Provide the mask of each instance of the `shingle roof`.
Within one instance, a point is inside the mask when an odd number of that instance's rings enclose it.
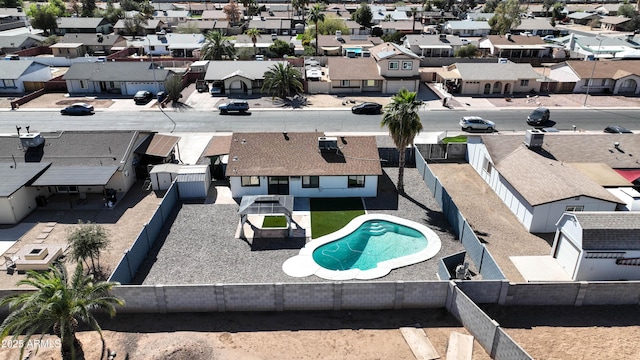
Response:
[[[439,35],[415,35],[411,34],[406,36],[406,41],[411,45],[419,46],[438,45],[460,46],[464,45],[458,36],[454,35],[445,35],[445,39],[441,39]]]
[[[210,61],[207,71],[205,75],[205,80],[210,81],[214,81],[221,80],[239,70],[243,71],[246,74],[253,79],[264,79],[264,73],[269,70],[270,67],[274,66],[278,63],[287,64],[287,61]]]
[[[318,150],[318,137],[324,137],[324,133],[310,133],[234,133],[227,168],[227,176],[334,176],[357,175],[381,175],[382,173],[375,136],[347,136],[338,138],[338,152],[322,153]]]
[[[80,166],[76,165],[68,166],[52,165],[43,175],[33,182],[32,186],[60,186],[65,185],[88,186],[106,186],[118,169],[118,166]]]
[[[63,77],[63,80],[77,80],[100,81],[164,81],[169,75],[173,73],[171,70],[159,69],[152,70],[152,64],[148,62],[111,62],[101,63],[98,62],[94,63],[74,63]]]
[[[95,34],[69,33],[63,36],[59,43],[81,43],[87,46],[107,46],[122,42],[126,46],[126,39],[119,35],[106,35],[98,34],[102,36]]]
[[[164,158],[168,157],[180,140],[181,138],[178,136],[165,135],[157,134],[152,134],[134,151],[137,153]]]
[[[63,17],[57,19],[57,24],[58,28],[64,29],[69,28],[78,28],[95,29],[100,26],[103,22],[105,18],[97,17],[78,17],[74,18],[70,17]]]
[[[328,57],[329,78],[334,81],[337,80],[380,80],[385,79],[379,74],[376,61],[370,57],[357,58],[337,57]]]
[[[0,197],[8,197],[23,186],[30,184],[32,180],[52,164],[48,162],[38,163],[20,163],[16,167],[13,162],[10,163],[0,163],[0,172],[2,172],[2,181],[0,181]]]
[[[464,21],[448,21],[446,26],[454,30],[490,30],[491,27],[489,26],[488,21],[472,21],[466,20]]]
[[[535,18],[537,19],[521,19],[521,24],[513,28],[516,30],[555,30],[555,27],[551,25],[547,19]]]
[[[400,55],[411,57],[409,58],[419,59],[420,57],[411,51],[411,50],[396,44],[387,42],[373,47],[370,50],[372,57],[378,60],[394,57]]]
[[[584,174],[603,187],[629,187],[633,186],[630,182],[617,172],[604,163],[565,163],[568,165],[580,171]]]
[[[4,35],[0,35],[0,48],[20,48],[27,40],[32,39],[37,42],[43,42],[46,38],[42,36],[34,34],[19,34],[13,35],[8,36]]]
[[[16,61],[2,61],[2,66],[0,66],[0,79],[8,79],[17,80],[31,68],[29,67],[34,67],[30,70],[47,67],[47,66],[39,63],[32,60],[18,60]]]
[[[355,35],[342,35],[343,42],[338,40],[335,35],[318,35],[318,41],[319,47],[333,47],[350,46],[354,46],[371,47],[382,43],[382,39],[378,37]]]
[[[489,35],[485,37],[495,46],[498,47],[502,45],[544,45],[546,44],[544,40],[538,36],[511,35],[510,36],[502,35]]]
[[[629,18],[621,16],[602,16],[599,21],[602,23],[609,24],[618,25],[626,22],[630,20]]]
[[[567,61],[566,64],[581,78],[612,79],[617,79],[622,76],[627,76],[631,74],[640,75],[640,62],[636,60],[618,60],[614,61],[600,60],[595,62],[587,61]]]
[[[210,156],[229,154],[232,140],[232,136],[213,136],[204,152],[203,151],[203,156],[209,157]]]
[[[538,79],[540,76],[529,63],[521,64],[512,63],[508,62],[503,64],[499,63],[456,63],[455,68],[459,73],[464,81],[480,81],[484,80],[501,81],[511,81],[523,79]]]
[[[558,161],[544,158],[522,145],[494,166],[506,181],[516,189],[530,205],[534,206],[580,196],[584,196],[620,204],[620,200],[578,170],[564,164]]]
[[[543,143],[543,149],[552,155],[556,160],[573,163],[604,163],[614,169],[640,169],[640,165],[637,161],[640,157],[640,134],[626,134],[622,136],[617,136],[610,134],[583,134],[579,133],[563,134],[557,134],[545,133]],[[500,162],[523,143],[524,135],[512,135],[504,134],[500,136],[481,136],[495,165]],[[619,148],[624,154],[614,148],[614,142],[619,142]]]
[[[583,230],[582,239],[582,248],[585,250],[640,250],[640,213],[636,212],[575,212],[571,214],[577,219]]]

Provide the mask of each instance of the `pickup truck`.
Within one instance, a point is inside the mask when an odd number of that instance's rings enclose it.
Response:
[[[221,114],[225,114],[229,112],[235,112],[244,113],[249,110],[249,105],[247,101],[245,100],[230,100],[229,102],[219,105],[218,108]]]
[[[196,88],[199,93],[206,92],[210,91],[209,90],[209,88],[207,84],[204,80],[196,80]]]

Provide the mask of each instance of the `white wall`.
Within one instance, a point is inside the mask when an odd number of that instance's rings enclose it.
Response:
[[[298,197],[373,197],[377,196],[378,176],[373,175],[371,176],[365,176],[365,186],[361,188],[348,188],[348,176],[324,176],[319,178],[319,188],[302,188],[302,183],[301,179],[289,178],[289,194]],[[260,186],[241,187],[241,177],[230,177],[230,185],[233,198],[237,198],[248,195],[261,195],[268,194],[268,177],[260,176]]]
[[[22,187],[8,197],[4,197],[0,198],[0,224],[16,224],[38,207],[35,198],[39,195],[46,195],[47,190],[38,191],[38,189],[33,187]]]
[[[584,206],[584,211],[615,211],[617,204],[585,196],[581,196],[578,198],[573,198],[536,206],[533,212],[533,218],[529,226],[529,232],[552,232],[556,230],[556,225],[555,225],[565,211],[567,206]]]
[[[11,204],[10,200],[6,197],[0,197],[0,224],[16,224],[17,222]]]
[[[619,280],[640,280],[640,266],[620,265],[616,265],[616,259],[609,259],[587,258],[589,252],[598,252],[595,250],[584,251],[583,249],[574,280],[577,281],[590,281]],[[625,251],[624,258],[636,258],[640,257],[640,251],[635,250],[633,251]],[[606,251],[611,253],[611,250]]]

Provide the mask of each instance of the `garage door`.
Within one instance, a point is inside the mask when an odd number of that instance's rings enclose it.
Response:
[[[568,275],[572,278],[578,261],[579,256],[579,252],[578,248],[573,245],[564,235],[561,235],[555,257],[558,262]]]
[[[157,91],[155,84],[152,82],[127,82],[126,85],[126,95],[135,95],[136,92],[142,90],[146,90],[151,92],[155,95]]]
[[[401,88],[405,88],[410,91],[416,91],[415,88],[415,81],[387,81],[386,93],[389,94],[394,94],[398,93]]]

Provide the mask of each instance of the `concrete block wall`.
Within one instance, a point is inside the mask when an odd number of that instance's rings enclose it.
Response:
[[[354,283],[346,282],[342,284],[341,309],[394,309],[396,301],[396,283],[391,282],[367,283]]]
[[[574,306],[580,285],[579,283],[568,283],[536,283],[510,284],[505,301],[505,305],[567,305]]]
[[[500,360],[532,360],[533,358],[523,349],[501,328],[497,328],[492,348],[492,352],[490,354],[493,359]]]
[[[158,297],[163,296],[165,307],[160,309],[166,312],[168,308],[173,312],[215,312],[219,311],[219,305],[217,302],[216,291],[218,288],[214,285],[179,285],[175,286],[157,286],[158,292]]]
[[[640,305],[640,281],[634,281],[632,282],[581,282],[580,287],[579,296],[575,305]]]
[[[223,285],[224,295],[224,301],[225,311],[276,311],[275,292],[275,284],[238,284],[234,285]]]
[[[487,303],[492,304],[499,303],[500,296],[503,291],[506,293],[508,289],[508,281],[486,281],[481,280],[477,281],[456,281],[457,286],[471,299],[477,304]]]
[[[156,294],[156,287],[152,286],[144,286],[122,285],[113,288],[111,292],[112,294],[125,300],[125,306],[117,309],[118,312],[127,313],[153,313],[162,312],[158,304],[158,298]],[[164,297],[160,300],[164,303]]]
[[[283,310],[333,310],[334,306],[334,283],[305,283],[303,284],[283,284]]]
[[[402,308],[440,308],[445,307],[446,304],[447,294],[449,290],[447,281],[441,281],[437,282],[406,282],[402,283],[403,287],[403,293]]]

